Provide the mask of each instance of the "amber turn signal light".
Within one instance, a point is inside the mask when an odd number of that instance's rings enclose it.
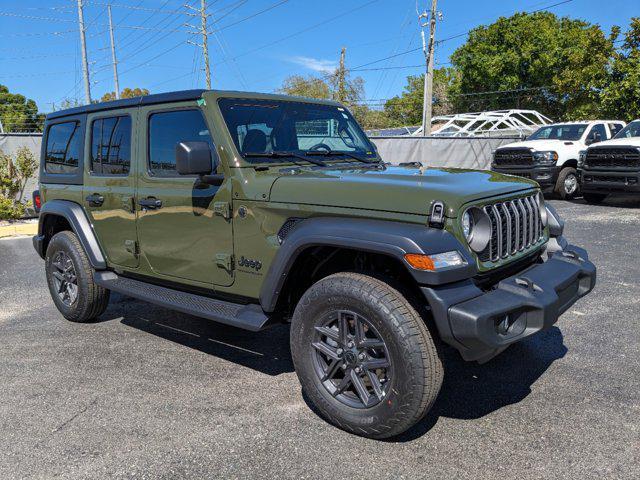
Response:
[[[430,256],[422,254],[405,254],[405,259],[413,268],[421,270],[427,270],[431,271],[435,270],[435,265],[433,261]]]

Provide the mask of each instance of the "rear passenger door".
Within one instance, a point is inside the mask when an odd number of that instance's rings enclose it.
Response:
[[[137,149],[136,134],[137,108],[88,114],[85,150],[85,165],[83,198],[99,242],[109,263],[117,266],[136,268],[139,264],[137,246],[136,219],[134,198],[135,190],[135,162],[131,162]]]

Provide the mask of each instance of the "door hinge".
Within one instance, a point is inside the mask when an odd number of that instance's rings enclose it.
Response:
[[[228,202],[214,202],[213,206],[213,210],[216,215],[219,215],[226,219],[230,219],[230,206]]]
[[[125,240],[124,242],[125,248],[128,252],[136,256],[139,254],[138,242],[134,240]]]
[[[225,270],[229,271],[233,270],[233,256],[230,254],[223,253],[220,253],[216,254],[216,262],[217,266],[218,266],[225,269]]]

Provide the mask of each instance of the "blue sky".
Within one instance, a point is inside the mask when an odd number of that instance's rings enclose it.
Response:
[[[347,47],[347,66],[355,68],[420,46],[415,0],[208,0],[212,29],[220,29],[210,40],[213,88],[271,92],[278,88],[286,77],[293,74],[312,74],[336,67],[341,46]],[[186,41],[200,39],[189,34],[184,23],[197,21],[186,16],[185,0],[85,0],[85,15],[93,97],[97,98],[114,89],[107,26],[106,2],[111,1],[118,55],[121,87],[145,87],[153,93],[204,86],[201,51]],[[46,112],[65,98],[84,99],[77,18],[76,0],[23,1],[0,0],[0,83],[37,101],[40,111]],[[444,17],[437,27],[437,39],[459,35],[476,26],[519,11],[530,11],[547,7],[554,13],[598,23],[607,31],[614,25],[627,26],[633,15],[640,16],[640,0],[573,0],[553,6],[563,0],[440,0],[438,6]],[[357,73],[365,79],[366,99],[385,99],[401,92],[407,75],[422,72],[423,54],[419,50],[365,66]],[[466,40],[463,35],[437,45],[436,62],[445,65],[451,53]],[[421,9],[428,8],[429,0],[420,0]],[[199,6],[199,0],[187,2]]]

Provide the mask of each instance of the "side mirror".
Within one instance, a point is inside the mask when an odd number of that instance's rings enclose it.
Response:
[[[205,183],[211,185],[220,185],[224,179],[223,175],[212,174],[212,172],[217,170],[219,161],[216,152],[212,150],[207,142],[181,142],[176,145],[175,155],[176,161],[176,170],[181,175],[198,175],[200,180]]]

